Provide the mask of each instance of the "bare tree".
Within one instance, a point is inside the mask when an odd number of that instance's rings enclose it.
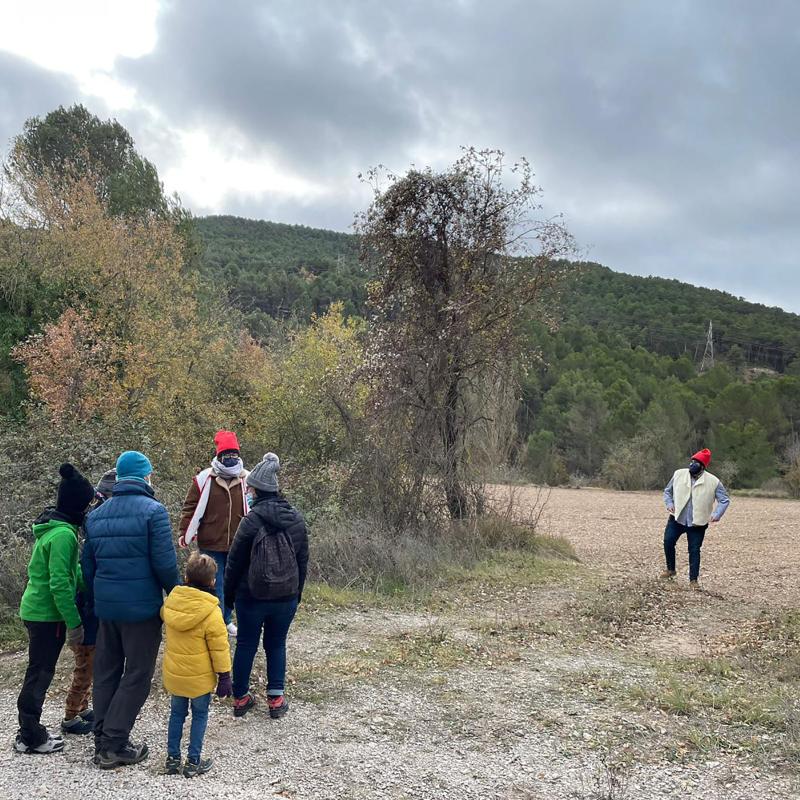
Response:
[[[492,423],[489,397],[497,387],[515,378],[523,358],[522,327],[532,310],[547,317],[552,291],[570,265],[562,259],[573,251],[573,241],[560,219],[538,219],[540,193],[527,160],[508,167],[500,151],[467,149],[459,160],[443,173],[413,168],[402,176],[386,175],[386,189],[378,184],[385,174],[376,169],[366,177],[375,190],[372,205],[356,221],[362,240],[362,260],[375,279],[368,288],[372,314],[366,366],[371,388],[372,474],[379,480],[391,480],[391,487],[379,492],[400,517],[444,511],[456,520],[482,511],[484,489],[469,446],[474,428]]]

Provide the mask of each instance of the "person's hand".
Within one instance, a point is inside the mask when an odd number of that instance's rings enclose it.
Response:
[[[77,627],[67,629],[66,638],[66,642],[69,647],[76,647],[83,644],[84,634],[84,629],[82,625],[78,625]]]
[[[719,522],[720,521],[719,518],[715,518],[714,517],[710,518],[710,524],[715,524]]]
[[[226,698],[232,696],[232,682],[230,672],[218,673],[218,683],[216,689],[216,695],[221,698]]]
[[[667,510],[669,514],[674,515],[675,511],[674,506],[667,506]]]
[[[181,534],[178,539],[178,544],[181,549],[185,549],[189,546],[186,541],[185,536],[184,534]]]

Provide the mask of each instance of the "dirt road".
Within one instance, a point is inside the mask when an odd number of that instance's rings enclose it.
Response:
[[[214,772],[193,781],[162,775],[168,699],[156,688],[133,732],[150,743],[152,758],[136,768],[103,774],[89,765],[91,743],[71,738],[63,755],[35,758],[10,753],[22,657],[0,657],[0,708],[6,721],[6,745],[0,749],[0,797],[138,800],[143,797],[234,798],[502,798],[506,800],[642,800],[683,796],[708,800],[800,797],[792,759],[800,742],[800,718],[787,705],[800,680],[800,666],[794,672],[796,630],[774,638],[772,617],[797,604],[799,567],[793,537],[800,524],[800,503],[734,498],[728,517],[708,537],[703,553],[703,593],[688,592],[682,552],[680,578],[668,585],[653,578],[662,569],[661,540],[665,517],[658,494],[623,494],[585,489],[552,491],[542,527],[575,543],[582,565],[502,564],[418,603],[342,605],[312,598],[291,633],[289,670],[292,711],[283,721],[270,721],[263,707],[235,721],[228,705],[215,701],[205,749],[215,760]],[[69,662],[64,657],[45,712],[45,723],[57,727]],[[744,636],[756,636],[751,651],[775,653],[775,672],[750,658]]]

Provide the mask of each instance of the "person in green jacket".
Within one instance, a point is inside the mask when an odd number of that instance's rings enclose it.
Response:
[[[83,643],[83,629],[76,601],[76,592],[81,582],[79,563],[78,529],[95,494],[92,484],[71,464],[65,463],[58,469],[61,479],[58,490],[56,507],[47,509],[32,525],[35,541],[28,568],[28,582],[21,601],[20,614],[29,636],[28,666],[18,701],[19,729],[14,748],[17,752],[42,754],[61,751],[64,746],[63,737],[51,735],[40,722],[44,700],[53,678],[57,661],[65,642],[71,646]]]

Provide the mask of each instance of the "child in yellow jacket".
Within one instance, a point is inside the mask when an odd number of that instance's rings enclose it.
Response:
[[[215,590],[217,566],[213,558],[203,554],[194,554],[188,561],[184,585],[175,587],[167,598],[161,612],[166,628],[166,641],[163,665],[163,680],[165,688],[172,696],[168,733],[166,773],[177,774],[181,771],[181,740],[184,723],[191,705],[192,716],[187,760],[182,773],[187,778],[207,773],[213,764],[210,758],[200,759],[213,689],[219,697],[229,697],[232,691],[230,672],[231,662],[228,635]]]

